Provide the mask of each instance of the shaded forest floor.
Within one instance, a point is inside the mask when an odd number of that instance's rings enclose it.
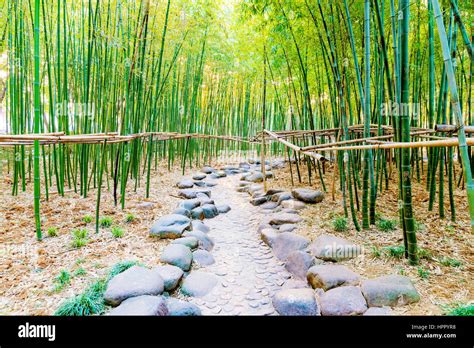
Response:
[[[168,173],[165,163],[152,175],[151,198],[145,199],[145,182],[133,193],[134,182],[129,181],[125,211],[114,207],[112,193],[104,188],[101,203],[101,216],[111,217],[114,226],[119,226],[125,230],[123,238],[115,238],[111,232],[111,227],[101,228],[99,234],[94,234],[96,190],[91,190],[87,199],[76,193],[67,191],[66,198],[52,193],[48,202],[42,201],[42,215],[45,238],[40,244],[35,240],[34,227],[32,184],[28,186],[26,191],[13,198],[10,193],[11,178],[7,175],[1,179],[3,189],[0,195],[0,314],[23,314],[44,315],[53,314],[63,299],[79,293],[94,281],[105,276],[112,266],[119,261],[132,260],[147,264],[157,264],[159,255],[168,241],[154,239],[148,236],[149,228],[158,217],[170,213],[176,206],[179,198],[175,197],[176,190],[175,183],[181,176],[180,168],[175,167]],[[473,301],[473,237],[470,231],[467,203],[464,190],[456,189],[455,194],[457,223],[450,222],[449,200],[446,184],[445,205],[447,218],[439,220],[437,202],[432,212],[428,212],[428,194],[425,189],[424,177],[420,183],[413,181],[413,201],[416,218],[419,223],[418,242],[424,253],[419,266],[409,266],[405,259],[391,256],[386,248],[403,245],[402,232],[398,226],[394,231],[382,232],[375,226],[366,231],[357,232],[350,221],[348,230],[344,232],[335,232],[332,220],[344,214],[340,192],[336,190],[334,200],[331,196],[331,183],[333,179],[333,167],[327,165],[324,177],[328,191],[323,202],[306,208],[302,214],[304,220],[296,232],[306,236],[312,240],[324,233],[337,235],[364,246],[363,255],[343,263],[364,277],[369,278],[389,274],[403,274],[410,277],[421,295],[421,302],[394,310],[396,314],[420,315],[443,314],[445,307],[460,303],[466,304]],[[394,172],[388,190],[378,193],[376,212],[386,219],[397,219],[397,193],[396,172]],[[292,190],[288,165],[285,169],[274,170],[275,179],[268,181],[268,187]],[[76,228],[87,228],[89,242],[80,249],[73,249],[71,231]],[[294,171],[295,186],[308,187],[307,171],[304,165],[301,171],[303,183],[299,184]],[[62,271],[67,271],[72,278],[62,287],[58,278]],[[51,227],[57,227],[57,237],[47,237],[46,230]],[[443,265],[445,259],[459,261],[460,265]],[[313,187],[321,189],[319,179],[313,174]],[[87,223],[82,220],[87,215],[93,216],[93,222]],[[134,214],[133,222],[126,222],[127,214]],[[143,206],[142,202],[152,202],[152,206]],[[197,168],[186,172],[191,175]],[[336,175],[336,188],[339,181]]]

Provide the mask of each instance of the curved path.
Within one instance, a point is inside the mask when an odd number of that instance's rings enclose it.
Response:
[[[276,258],[271,249],[261,240],[257,228],[265,214],[265,210],[250,204],[248,194],[235,192],[241,175],[232,175],[217,180],[218,184],[211,189],[212,193],[211,198],[218,204],[227,204],[232,208],[228,213],[219,215],[212,219],[206,219],[205,224],[210,227],[209,236],[214,240],[215,245],[211,252],[215,259],[215,263],[198,269],[217,275],[221,283],[214,287],[212,291],[204,297],[187,297],[186,300],[200,306],[203,315],[277,315],[272,304],[272,297],[291,275],[285,268],[283,263]],[[198,268],[193,265],[193,270]]]

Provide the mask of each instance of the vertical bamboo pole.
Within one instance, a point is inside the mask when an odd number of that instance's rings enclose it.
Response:
[[[264,189],[265,193],[267,191],[266,170],[265,165],[266,167],[265,158],[265,125],[266,103],[266,51],[266,47],[264,44],[264,64],[263,87],[263,92],[262,115],[262,133],[261,156],[261,170],[263,177],[263,181]]]

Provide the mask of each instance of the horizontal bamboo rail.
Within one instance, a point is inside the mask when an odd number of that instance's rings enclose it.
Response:
[[[457,132],[458,128],[458,127],[454,125],[438,124],[436,125],[435,126],[435,131],[438,132]],[[474,126],[464,126],[464,129],[465,133],[474,133]]]

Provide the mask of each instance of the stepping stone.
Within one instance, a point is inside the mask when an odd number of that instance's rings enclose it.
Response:
[[[263,204],[267,202],[268,201],[268,197],[264,196],[260,196],[262,197],[258,197],[251,200],[250,203],[255,206],[258,206]]]
[[[250,173],[246,175],[243,177],[245,181],[247,181],[255,183],[259,182],[263,182],[263,174],[260,172],[256,172],[254,173]]]
[[[183,270],[177,266],[169,265],[164,265],[160,266],[157,266],[152,269],[158,273],[164,281],[164,290],[169,291],[174,290],[178,285],[179,282],[183,275]]]
[[[362,315],[367,316],[386,316],[393,315],[393,313],[390,307],[371,307]]]
[[[338,261],[351,259],[358,256],[362,253],[362,249],[359,245],[352,243],[345,239],[338,237],[330,235],[321,235],[310,245],[309,249],[312,254],[316,257],[324,260],[333,261]]]
[[[217,183],[213,181],[207,181],[206,184],[207,187],[213,187],[217,185]]]
[[[283,209],[279,212],[287,214],[294,214],[298,215],[299,213],[299,211],[291,209]]]
[[[210,174],[216,171],[215,170],[215,169],[209,166],[205,166],[201,169],[201,173],[202,172],[206,174]]]
[[[268,209],[266,210],[275,209],[277,206],[278,208],[278,203],[270,201],[266,202],[259,206],[263,209]]]
[[[239,162],[239,168],[248,169],[250,169],[250,164],[245,162],[241,162],[240,164]]]
[[[170,243],[175,244],[181,244],[186,246],[191,249],[193,249],[197,248],[198,244],[198,242],[197,238],[193,237],[180,237],[182,238],[175,239]]]
[[[182,208],[186,209],[190,211],[200,205],[200,201],[197,199],[186,199],[188,200],[181,201],[178,206]]]
[[[263,223],[259,224],[259,225],[257,229],[257,232],[260,233],[265,229],[267,229],[267,228],[276,231],[274,232],[278,232],[273,226],[267,223]]]
[[[193,220],[194,219],[202,220],[206,217],[205,216],[203,208],[199,207],[196,207],[198,208],[194,208],[191,212],[191,216]]]
[[[306,206],[303,202],[292,200],[294,199],[289,199],[291,200],[286,200],[281,202],[281,204],[280,204],[282,208],[286,209],[301,210],[305,208]]]
[[[295,214],[283,213],[276,213],[270,217],[269,222],[270,225],[294,224],[301,222],[303,219],[299,216]]]
[[[297,225],[293,224],[282,224],[284,225],[279,225],[279,231],[282,232],[292,232],[293,230],[297,229]]]
[[[261,238],[269,247],[273,247],[276,239],[280,233],[275,230],[276,229],[270,228],[264,228],[260,233]]]
[[[191,223],[193,232],[194,231],[200,231],[206,233],[208,233],[210,230],[211,229],[207,226],[201,221],[192,221]]]
[[[186,180],[182,180],[177,183],[177,187],[181,189],[193,188],[194,184],[192,180],[184,179]]]
[[[324,197],[324,193],[320,191],[316,190],[300,188],[301,189],[296,189],[292,190],[292,193],[295,198],[301,201],[308,203],[319,203],[323,201]]]
[[[205,204],[201,206],[201,207],[203,211],[205,218],[209,218],[208,219],[216,217],[219,213],[215,205],[213,204]]]
[[[150,202],[142,202],[138,204],[137,203],[136,207],[141,210],[148,210],[153,209],[154,205],[154,203]]]
[[[225,205],[221,205],[217,206],[217,209],[220,214],[229,212],[231,209],[232,208],[228,205],[224,204]]]
[[[268,178],[272,178],[273,177],[273,173],[268,171],[265,173],[265,176],[268,180]]]
[[[150,235],[155,236],[161,238],[176,238],[181,237],[185,229],[191,229],[191,220],[187,217],[182,215],[176,214],[172,214],[163,216],[156,221],[150,230]]]
[[[141,296],[133,297],[125,300],[117,307],[108,312],[107,315],[114,316],[167,316],[169,312],[164,299],[162,296],[157,296],[143,295]]]
[[[210,190],[206,190],[200,189],[201,190],[187,189],[181,189],[183,190],[179,190],[178,195],[181,197],[188,199],[192,199],[197,198],[198,194],[201,193],[202,193],[208,196],[209,198],[211,195],[211,194]]]
[[[162,253],[160,257],[160,261],[166,263],[176,266],[180,268],[184,271],[188,271],[190,269],[192,261],[192,254],[191,250],[187,246],[180,244],[171,244],[166,246]]]
[[[293,197],[291,193],[287,192],[277,192],[279,193],[272,194],[271,197],[271,201],[275,202],[280,203],[287,200],[291,200]]]
[[[295,250],[289,254],[286,260],[285,268],[297,278],[306,280],[307,270],[315,264],[315,258],[311,256],[311,255],[304,251],[299,250]]]
[[[222,178],[227,176],[227,173],[225,171],[219,170],[221,171],[218,171],[212,174],[212,176],[215,176],[217,178]]]
[[[168,316],[202,316],[201,311],[199,307],[192,303],[183,300],[175,299],[177,298],[168,297],[166,300],[166,305],[168,309]]]
[[[107,288],[104,294],[104,299],[106,303],[111,305],[116,306],[128,298],[144,295],[160,295],[164,290],[164,281],[158,273],[144,267],[138,266],[132,266],[132,267],[121,273],[113,277],[108,283]]]
[[[193,175],[192,178],[194,180],[198,180],[198,181],[202,180],[206,178],[206,174],[196,173],[198,174]]]
[[[215,263],[215,260],[211,253],[205,250],[199,249],[193,252],[193,261],[199,265],[202,266],[207,266]]]
[[[361,287],[368,304],[370,307],[374,307],[391,306],[389,307],[401,306],[419,301],[420,297],[416,289],[408,277],[399,275],[387,275],[389,276],[384,276],[373,279],[363,281]]]
[[[359,275],[355,273],[348,268],[342,265],[315,265],[310,268],[307,273],[307,278],[309,282],[313,288],[321,288],[326,291],[333,288],[340,286],[359,285],[360,279]]]
[[[175,214],[182,215],[187,217],[190,218],[191,216],[191,212],[188,210],[184,208],[180,208],[182,207],[175,209],[176,210],[172,213]]]
[[[194,185],[198,187],[204,187],[208,186],[206,184],[206,182],[202,181],[194,181]]]
[[[210,273],[199,271],[193,271],[185,278],[183,282],[181,287],[181,291],[184,295],[188,296],[197,297],[202,297],[206,295],[212,291],[215,286],[219,283],[219,278],[215,275]]]
[[[275,254],[278,259],[282,260],[286,260],[290,253],[296,250],[300,250],[304,249],[309,245],[310,241],[306,238],[293,233],[287,232],[282,232],[284,233],[279,233],[274,242],[272,247]]]
[[[310,288],[306,280],[290,279],[286,281],[282,287],[282,289],[293,289]]]
[[[196,231],[186,232],[182,235],[185,237],[194,237],[198,239],[198,247],[205,250],[210,251],[211,251],[214,246],[214,241],[203,232],[202,231],[194,230]]]
[[[359,287],[353,286],[345,286],[336,288],[326,291],[320,298],[321,310],[323,316],[359,315],[365,312],[368,307],[365,299]]]
[[[272,302],[275,309],[280,315],[287,316],[320,316],[320,309],[316,299],[315,292],[311,289],[302,289],[287,289],[278,291],[273,297]]]

